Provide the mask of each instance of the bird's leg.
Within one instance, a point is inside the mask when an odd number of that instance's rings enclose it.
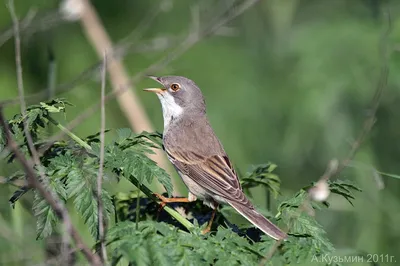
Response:
[[[169,198],[165,197],[160,194],[156,193],[153,194],[162,201],[161,202],[160,204],[162,209],[167,203],[180,202],[187,203],[195,200],[196,199],[192,200],[194,199],[190,197],[190,193],[188,198]]]
[[[208,223],[207,227],[203,230],[202,229],[202,234],[206,234],[206,233],[210,232],[212,225],[213,221],[215,217],[218,205],[219,204],[217,204],[214,209],[210,220]]]

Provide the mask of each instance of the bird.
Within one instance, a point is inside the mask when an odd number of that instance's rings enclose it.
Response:
[[[236,172],[221,143],[211,126],[206,114],[206,106],[204,97],[199,87],[191,80],[182,76],[147,76],[160,84],[159,88],[147,88],[143,90],[155,93],[161,103],[164,124],[163,137],[163,148],[169,160],[175,168],[189,190],[187,198],[168,198],[156,193],[164,205],[170,202],[190,202],[200,199],[206,205],[213,209],[213,214],[204,233],[209,232],[219,204],[228,204],[255,226],[275,240],[283,240],[288,236],[280,229],[257,211],[243,192]]]

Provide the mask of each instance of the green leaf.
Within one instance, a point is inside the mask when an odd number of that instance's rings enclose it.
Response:
[[[243,189],[247,194],[251,195],[250,188],[262,185],[266,187],[272,193],[275,198],[279,195],[280,185],[280,180],[278,176],[272,172],[276,169],[277,165],[270,163],[265,164],[254,166],[252,171],[245,176],[241,178],[241,184]]]
[[[33,208],[34,214],[37,220],[37,239],[44,238],[48,236],[53,232],[56,225],[58,219],[55,213],[48,203],[40,196],[36,190],[33,204]],[[62,183],[57,179],[50,179],[47,187],[49,192],[56,194],[61,201],[65,203],[66,197],[66,192]]]
[[[46,170],[47,175],[51,177],[51,180],[60,182],[61,181],[65,182],[65,186],[64,190],[56,190],[57,192],[63,199],[68,200],[72,199],[74,204],[75,209],[79,212],[94,238],[96,239],[98,234],[98,205],[96,192],[98,167],[98,159],[85,156],[78,157],[69,151],[64,154],[61,154],[49,160],[49,164]],[[113,206],[111,197],[107,191],[103,189],[101,194],[103,206],[104,218],[108,221],[113,210]]]
[[[219,228],[215,236],[211,235],[205,236],[201,234],[182,232],[171,226],[163,223],[147,222],[140,222],[137,230],[136,224],[131,222],[120,222],[110,229],[107,235],[108,249],[114,258],[118,258],[123,257],[135,265],[169,265],[257,265],[259,260],[264,255],[259,252],[259,247],[251,243],[246,239],[241,237],[227,229]]]
[[[353,205],[352,200],[354,200],[354,196],[353,192],[357,191],[361,193],[362,190],[349,181],[335,180],[333,181],[329,181],[329,188],[331,192],[342,196],[352,205]]]
[[[145,153],[154,154],[154,152],[152,149],[162,149],[162,135],[159,133],[149,133],[145,131],[139,134],[134,134],[130,129],[124,128],[117,130],[117,136],[115,140],[115,145],[123,150],[127,149],[131,149]]]
[[[389,173],[386,173],[378,171],[376,172],[382,175],[398,179],[400,179],[400,175],[393,174]]]
[[[116,130],[117,136],[116,142],[120,143],[132,138],[134,135],[134,134],[131,129],[127,128],[121,128]]]
[[[120,148],[113,146],[107,147],[107,151],[105,157],[105,167],[109,169],[116,169],[121,170],[123,175],[126,179],[130,180],[134,178],[138,180],[139,184],[142,184],[145,180],[149,183],[152,183],[154,176],[164,186],[168,194],[171,195],[173,190],[173,186],[169,175],[152,160],[148,158],[145,154],[131,149],[121,150]]]
[[[70,169],[67,178],[67,193],[69,198],[74,198],[73,202],[76,209],[81,215],[90,232],[96,240],[98,237],[98,205],[96,191],[96,187],[97,175],[93,172],[87,170],[87,164],[83,167]],[[104,219],[109,220],[110,216],[113,211],[113,206],[111,197],[106,190],[102,189],[101,197],[103,205],[103,213]]]
[[[320,256],[324,254],[330,254],[334,251],[334,247],[327,237],[325,232],[320,224],[311,216],[305,211],[307,207],[311,207],[315,209],[325,206],[320,203],[319,204],[309,201],[308,195],[306,191],[302,189],[291,198],[282,202],[281,203],[278,208],[278,215],[284,223],[288,225],[290,236],[283,246],[284,256],[287,262],[298,263],[306,263],[311,261],[312,256]]]
[[[13,208],[14,208],[15,203],[24,195],[31,189],[27,186],[24,186],[15,191],[9,200],[10,203]]]
[[[43,102],[40,102],[41,107],[42,107],[48,111],[48,112],[52,113],[56,113],[62,111],[63,111],[64,108],[62,107],[58,107],[58,108],[54,106],[49,105]]]
[[[59,99],[55,99],[50,101],[44,102],[40,102],[40,106],[42,110],[43,109],[51,113],[65,112],[65,106],[67,105],[71,105],[69,106],[73,105],[64,99],[60,98]]]
[[[99,143],[100,141],[99,137],[101,133],[102,132],[98,132],[98,133],[93,134],[86,137],[85,142],[89,144],[90,146],[93,143]],[[109,129],[107,129],[103,132],[106,133],[107,133],[111,130]]]
[[[56,226],[58,219],[58,218],[53,210],[50,206],[38,193],[39,192],[35,192],[35,196],[33,204],[33,208],[34,214],[37,220],[36,222],[37,226],[37,239],[41,239],[50,236]]]

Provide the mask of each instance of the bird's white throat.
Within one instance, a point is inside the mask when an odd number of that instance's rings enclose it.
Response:
[[[164,125],[164,133],[167,131],[168,127],[172,121],[173,120],[175,120],[179,118],[183,112],[183,108],[178,105],[175,101],[172,95],[171,95],[167,92],[162,94],[157,94],[162,106]]]

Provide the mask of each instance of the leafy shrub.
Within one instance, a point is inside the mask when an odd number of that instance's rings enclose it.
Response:
[[[169,196],[173,189],[169,175],[146,155],[153,153],[152,148],[162,148],[162,136],[158,133],[148,133],[134,134],[128,129],[120,129],[116,131],[116,138],[105,145],[104,164],[104,182],[118,182],[122,177],[135,185],[141,192],[111,194],[104,187],[101,193],[104,215],[104,221],[108,226],[106,237],[107,250],[111,257],[113,265],[122,260],[138,265],[257,265],[261,262],[273,265],[284,265],[292,263],[309,263],[312,258],[334,253],[334,248],[324,230],[306,210],[316,210],[329,207],[328,202],[318,203],[309,200],[306,188],[280,203],[276,215],[271,215],[272,209],[264,212],[272,220],[288,231],[288,240],[276,242],[252,227],[238,227],[229,219],[230,207],[224,207],[218,215],[212,233],[202,234],[201,229],[205,226],[212,210],[198,202],[183,204],[173,204],[161,210],[158,203],[158,199],[147,186],[155,177],[163,186]],[[8,121],[9,127],[21,150],[27,157],[31,155],[23,129],[25,121],[36,148],[39,152],[40,164],[35,166],[36,171],[43,170],[48,180],[41,180],[48,190],[65,203],[71,202],[75,210],[79,213],[94,239],[98,241],[98,203],[96,195],[96,182],[99,166],[100,148],[99,133],[81,139],[66,129],[51,117],[52,113],[64,112],[69,103],[61,98],[29,107],[25,116],[18,114]],[[250,172],[240,178],[244,191],[250,196],[250,188],[264,185],[275,198],[279,195],[280,179],[274,172],[276,165],[272,164],[258,165]],[[37,238],[48,238],[58,228],[59,222],[57,216],[46,201],[35,190],[33,209],[37,222]],[[354,197],[353,192],[360,190],[351,183],[338,180],[329,183],[331,192],[341,195],[351,202]],[[9,201],[13,204],[31,189],[24,183],[25,175],[19,171],[6,179],[10,183],[20,180],[22,184]],[[52,123],[70,135],[71,140],[60,140],[48,142],[46,129]],[[16,159],[14,153],[7,153],[8,162],[13,163]],[[5,150],[6,142],[2,133],[1,146]]]

